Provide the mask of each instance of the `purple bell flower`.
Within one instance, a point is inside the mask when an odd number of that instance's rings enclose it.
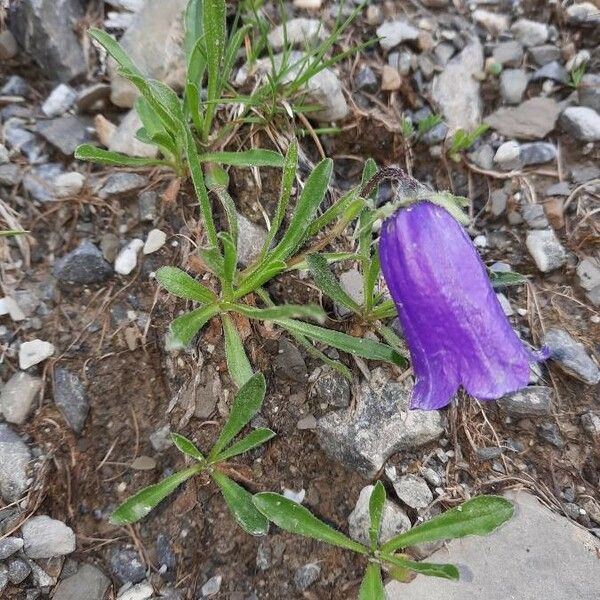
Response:
[[[416,381],[411,402],[412,409],[438,409],[448,405],[461,385],[470,395],[482,400],[495,399],[528,386],[530,363],[544,357],[530,352],[516,334],[505,315],[489,280],[486,269],[465,230],[445,209],[429,201],[420,201],[397,212],[384,223],[380,238],[379,249],[382,271],[395,304],[410,352]]]

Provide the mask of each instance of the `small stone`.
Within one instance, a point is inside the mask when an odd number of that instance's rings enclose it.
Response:
[[[421,2],[425,7],[432,8],[444,8],[448,6],[450,2],[450,0],[421,0]]]
[[[508,299],[505,295],[501,293],[497,293],[496,296],[500,304],[505,315],[509,317],[514,315],[514,311]]]
[[[494,36],[497,36],[506,31],[510,24],[510,19],[508,15],[494,12],[483,9],[476,9],[471,15],[473,20],[487,29],[490,34]]]
[[[358,542],[368,546],[370,545],[369,531],[370,524],[369,507],[369,502],[374,486],[370,484],[361,490],[355,507],[348,517],[349,529],[349,533],[351,538]],[[396,504],[390,500],[386,500],[384,507],[379,542],[384,543],[399,534],[408,531],[411,527],[411,523],[405,512]]]
[[[156,539],[156,558],[159,569],[163,577],[169,581],[173,581],[176,576],[177,559],[173,551],[173,548],[169,536],[164,533],[159,533]]]
[[[497,401],[498,405],[510,415],[515,417],[530,416],[546,416],[550,414],[551,410],[553,391],[551,388],[543,386],[529,386],[520,391],[508,395],[501,398]]]
[[[152,144],[145,143],[137,139],[136,134],[143,124],[135,109],[131,109],[123,118],[118,126],[110,135],[110,139],[108,145],[109,150],[122,153],[131,156],[154,158],[158,155],[158,147]]]
[[[63,172],[62,166],[55,163],[47,163],[33,167],[24,177],[22,183],[24,188],[32,199],[38,202],[43,203],[53,201],[55,197],[54,182],[57,176]]]
[[[308,10],[315,10],[321,8],[322,0],[293,0],[293,4],[298,8]]]
[[[136,550],[132,549],[121,549],[117,548],[111,553],[110,560],[110,570],[114,577],[122,584],[130,583],[135,584],[140,582],[146,578],[146,570]]]
[[[118,236],[113,233],[104,233],[101,239],[100,246],[104,259],[109,263],[114,263],[118,254],[120,247],[120,242]]]
[[[588,354],[584,345],[572,338],[566,331],[559,329],[551,329],[546,332],[543,341],[543,345],[549,348],[551,353],[550,356],[564,371],[589,385],[594,385],[600,382],[600,369]]]
[[[17,164],[11,163],[6,164],[0,164],[0,185],[9,186],[14,186],[18,184],[20,180],[20,170]]]
[[[27,446],[15,432],[6,423],[0,423],[0,494],[7,503],[18,501],[28,486],[28,478],[27,471],[29,463],[31,459],[31,454]]]
[[[543,139],[553,130],[561,110],[557,102],[552,99],[543,97],[538,97],[527,100],[516,107],[501,108],[484,119],[485,122],[502,135],[509,138],[526,139]]]
[[[339,408],[344,408],[349,406],[351,393],[349,381],[342,374],[330,367],[320,367],[320,373],[313,385],[311,392],[319,401]]]
[[[557,61],[552,61],[537,69],[531,76],[531,81],[538,81],[550,79],[559,83],[566,84],[569,80],[569,74],[565,68]]]
[[[578,96],[579,104],[594,110],[600,113],[600,75],[596,74],[587,74],[583,76],[580,86],[578,89]]]
[[[521,207],[521,214],[528,226],[532,229],[545,229],[549,227],[549,224],[543,206],[539,204],[526,204]]]
[[[29,87],[27,81],[21,77],[17,75],[12,75],[7,78],[4,84],[0,90],[0,95],[26,97],[29,92]]]
[[[388,51],[406,41],[413,41],[417,39],[419,34],[419,29],[418,29],[405,20],[399,19],[400,20],[389,21],[385,22],[377,28],[376,32],[380,45],[384,50]]]
[[[16,40],[11,32],[7,29],[0,32],[0,60],[8,60],[14,58],[17,54],[18,49]]]
[[[101,82],[97,82],[85,87],[78,92],[76,102],[77,108],[82,112],[93,111],[101,101],[107,100],[110,94],[110,85]]]
[[[383,11],[379,5],[369,4],[366,9],[365,19],[368,24],[372,26],[379,25],[383,22]]]
[[[523,46],[517,41],[512,40],[505,42],[499,43],[494,49],[492,53],[492,57],[495,63],[508,66],[509,67],[518,67],[522,63],[523,55]]]
[[[259,256],[267,236],[266,230],[250,221],[243,215],[238,213],[238,260],[241,266],[247,266],[255,260]]]
[[[556,447],[560,449],[564,447],[565,443],[560,433],[558,426],[554,423],[544,423],[539,425],[537,431],[539,437],[545,441]]]
[[[129,275],[136,267],[138,254],[144,245],[144,243],[141,239],[135,238],[128,243],[119,253],[115,261],[115,272],[124,276]]]
[[[80,433],[83,429],[89,410],[89,406],[84,387],[77,375],[63,368],[55,368],[53,376],[53,395],[54,401],[70,426],[76,433]]]
[[[0,394],[0,400],[1,412],[7,422],[17,424],[23,424],[31,411],[36,397],[42,386],[42,380],[23,372],[16,372],[9,380],[3,388]]]
[[[532,47],[528,49],[529,54],[535,63],[539,66],[543,66],[554,61],[560,60],[561,56],[561,51],[557,46],[550,44],[546,44],[540,46]]]
[[[16,537],[8,537],[0,540],[0,561],[5,560],[23,548],[23,542],[22,538]]]
[[[279,341],[279,351],[274,364],[274,370],[278,377],[299,383],[306,383],[307,369],[306,364],[298,348],[286,339],[282,337]]]
[[[488,461],[497,459],[501,457],[503,453],[503,449],[499,447],[484,447],[482,448],[476,448],[475,452],[476,456],[479,461]]]
[[[117,596],[117,600],[148,600],[154,595],[154,588],[149,582],[142,582],[128,588],[122,589]]]
[[[577,268],[577,274],[580,286],[587,292],[586,294],[590,301],[596,306],[600,305],[600,261],[594,258],[589,257],[583,259],[579,264]]]
[[[316,429],[317,425],[317,421],[315,417],[311,414],[299,420],[297,424],[297,429],[302,430],[312,430]]]
[[[402,80],[397,70],[389,65],[384,65],[382,70],[382,74],[381,91],[394,91],[400,89],[402,82]]]
[[[364,282],[362,274],[355,267],[342,273],[339,279],[340,285],[347,294],[353,300],[360,306],[362,306],[364,302]],[[349,309],[336,303],[335,308],[336,314],[342,318],[347,316],[352,313]]]
[[[544,191],[544,195],[548,197],[559,196],[568,196],[571,191],[571,185],[567,182],[560,182],[550,186]]]
[[[503,100],[508,104],[519,104],[522,100],[528,84],[528,78],[525,72],[518,69],[505,69],[502,73],[500,79],[500,90]]]
[[[143,248],[143,254],[147,255],[155,252],[162,248],[166,242],[166,233],[158,229],[154,229],[149,232]]]
[[[508,200],[508,194],[502,189],[493,190],[490,196],[490,211],[493,216],[497,217],[501,215],[505,212]]]
[[[7,586],[9,582],[8,575],[8,568],[5,564],[0,564],[0,594],[4,591]]]
[[[303,48],[315,46],[326,39],[330,33],[323,24],[322,20],[300,17],[291,19],[275,28],[267,35],[269,43],[273,49],[278,51],[282,49],[287,42],[288,47],[293,46],[297,46]]]
[[[359,90],[374,93],[378,90],[378,80],[376,74],[370,66],[366,65],[360,68],[354,79],[354,86]]]
[[[55,351],[54,345],[48,342],[38,339],[33,340],[22,343],[19,349],[19,367],[23,370],[40,363],[53,355]]]
[[[54,180],[54,186],[57,197],[65,198],[66,197],[77,196],[82,189],[85,181],[85,177],[83,174],[76,172],[70,172],[68,173],[62,173]]]
[[[20,307],[15,299],[9,296],[0,299],[0,316],[8,314],[13,322],[17,322],[25,320],[26,316],[23,311]]]
[[[158,194],[154,191],[150,190],[145,190],[138,196],[138,205],[140,220],[147,223],[153,223],[157,217]]]
[[[117,197],[134,192],[146,186],[148,182],[147,178],[134,173],[122,172],[115,172],[108,176],[104,184],[97,194],[102,199]]]
[[[66,156],[71,156],[79,145],[90,140],[90,135],[84,122],[78,116],[72,115],[67,115],[51,119],[37,122],[36,127],[36,131],[53,146]]]
[[[149,437],[150,442],[153,449],[157,452],[163,452],[169,449],[173,444],[171,436],[170,426],[167,424],[153,432]]]
[[[436,60],[437,64],[442,67],[445,67],[453,56],[456,54],[456,49],[454,45],[448,42],[442,42],[435,47],[434,53]]]
[[[416,475],[409,474],[401,477],[392,482],[396,494],[402,502],[411,508],[416,509],[422,509],[427,507],[433,500],[433,495],[424,479]]]
[[[600,11],[597,5],[591,2],[579,2],[568,7],[565,12],[566,16],[568,22],[575,25],[579,25],[583,27],[595,27],[600,25]]]
[[[548,40],[549,30],[546,24],[526,19],[519,19],[511,26],[511,31],[517,40],[526,47],[539,46]]]
[[[103,600],[110,584],[110,580],[98,569],[91,565],[86,564],[80,567],[75,574],[65,578],[60,581],[54,591],[53,600]]]
[[[594,110],[585,106],[572,106],[565,109],[560,118],[560,122],[565,131],[578,140],[589,142],[593,142],[600,141],[600,114]]]
[[[88,240],[82,240],[77,248],[59,259],[55,263],[53,271],[54,276],[61,281],[85,284],[101,282],[111,276],[113,272],[112,267],[106,262],[101,251],[93,244]]]
[[[17,585],[21,583],[28,577],[31,572],[31,567],[23,560],[19,558],[15,558],[17,559],[10,560],[8,564],[8,579],[13,585]]]
[[[59,84],[51,93],[42,105],[41,110],[46,116],[51,118],[63,115],[74,103],[77,97],[77,93],[71,86],[64,84]]]
[[[494,157],[494,163],[504,170],[508,171],[522,168],[523,164],[520,157],[520,146],[518,142],[511,140],[500,145]]]
[[[136,458],[130,465],[132,469],[142,471],[147,471],[154,470],[157,464],[155,459],[151,457],[142,455]]]
[[[535,230],[527,232],[526,243],[527,249],[534,260],[538,269],[544,273],[550,272],[564,265],[567,259],[566,251],[556,236],[553,230],[548,229],[544,230]]]
[[[485,170],[491,170],[493,167],[494,151],[492,147],[488,144],[482,144],[473,152],[469,153],[469,159],[473,161],[476,165]]]
[[[21,528],[24,545],[24,551],[31,559],[48,558],[66,555],[75,551],[76,545],[76,539],[73,530],[61,521],[49,517],[45,515],[40,515],[31,518],[23,524]]]
[[[308,563],[298,568],[294,574],[294,582],[297,589],[303,591],[315,583],[320,578],[321,572],[321,566],[317,563]]]
[[[600,438],[600,415],[590,412],[581,415],[581,422],[583,427],[586,432],[594,438]]]
[[[208,580],[201,588],[202,596],[206,598],[213,596],[219,593],[221,586],[223,577],[220,575],[215,575]]]

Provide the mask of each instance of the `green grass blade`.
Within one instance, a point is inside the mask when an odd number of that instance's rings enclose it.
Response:
[[[253,371],[244,348],[242,340],[236,327],[233,321],[227,313],[221,315],[224,337],[226,360],[229,373],[238,388],[241,388],[253,375]]]
[[[205,324],[213,317],[220,312],[219,306],[215,304],[211,304],[187,313],[173,320],[170,325],[172,333],[177,340],[185,346],[189,345],[194,337]]]
[[[360,312],[360,307],[347,293],[341,286],[329,267],[327,259],[319,254],[311,254],[306,257],[306,261],[310,272],[318,288],[327,296],[340,305],[355,313]]]
[[[281,154],[270,150],[253,149],[249,150],[236,152],[207,152],[200,155],[201,162],[214,162],[218,164],[222,164],[241,167],[272,167],[279,168],[283,166],[284,162],[284,158]]]
[[[386,498],[386,491],[381,481],[377,481],[371,493],[369,501],[369,514],[370,520],[369,535],[371,546],[371,550],[376,550],[379,545],[379,538],[384,509]]]
[[[262,445],[275,436],[275,432],[267,428],[258,428],[250,433],[239,441],[235,443],[215,457],[213,461],[214,463],[223,462],[235,456],[246,453],[250,450]]]
[[[394,556],[387,554],[382,554],[381,557],[382,560],[400,568],[409,570],[426,576],[430,576],[442,578],[455,581],[459,580],[460,576],[459,572],[456,566],[451,564],[440,564],[424,562],[418,562],[406,559],[398,556]]]
[[[192,441],[180,434],[176,433],[171,433],[171,439],[179,451],[197,461],[201,462],[205,460],[203,455]]]
[[[138,157],[132,157],[120,153],[102,149],[87,143],[78,146],[75,151],[74,155],[76,159],[106,165],[128,167],[148,167],[160,165],[165,166],[172,166],[167,161],[159,159],[154,159]]]
[[[158,269],[156,273],[156,278],[161,285],[170,293],[180,298],[191,300],[203,303],[215,302],[218,298],[213,292],[202,285],[195,279],[179,268],[170,266],[165,266]]]
[[[371,562],[368,564],[360,587],[358,600],[386,600],[385,592],[383,584],[380,565]]]
[[[116,39],[104,31],[95,27],[91,27],[88,31],[89,36],[103,46],[106,50],[115,60],[120,66],[135,73],[140,74],[138,69],[124,49],[116,40]]]
[[[243,315],[251,319],[268,320],[278,320],[284,318],[305,318],[319,321],[323,321],[325,317],[325,313],[320,306],[312,304],[306,305],[295,305],[289,304],[264,308],[258,308],[242,304],[226,304],[223,308]]]

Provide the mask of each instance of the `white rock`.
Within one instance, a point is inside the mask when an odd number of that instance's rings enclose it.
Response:
[[[7,422],[17,424],[23,424],[26,420],[31,410],[36,396],[39,392],[43,383],[40,378],[31,376],[24,372],[17,372],[11,377],[3,388],[0,394],[0,405],[2,414]]]
[[[78,172],[71,172],[58,175],[54,181],[55,192],[58,197],[68,197],[77,195],[81,190],[85,181],[85,176]]]
[[[33,517],[24,523],[21,529],[24,543],[24,550],[28,557],[35,559],[67,555],[75,551],[76,545],[76,539],[73,530],[60,520],[53,519],[46,515],[41,515]]]
[[[419,29],[404,20],[401,19],[397,20],[384,22],[376,31],[377,35],[380,39],[379,42],[382,48],[387,51],[391,49],[405,41],[412,41],[417,39],[419,34]]]
[[[6,147],[2,144],[0,144],[0,165],[4,164],[9,162],[9,153]]]
[[[403,476],[392,482],[395,491],[399,499],[412,509],[422,509],[427,507],[433,500],[433,495],[426,482],[422,477],[413,474],[409,474]]]
[[[11,297],[8,296],[0,299],[0,316],[8,314],[12,320],[16,322],[24,320],[26,317],[25,315],[15,300]]]
[[[567,256],[564,248],[556,236],[553,230],[549,229],[528,231],[526,241],[526,245],[540,272],[549,272],[560,267],[566,262]]]
[[[143,125],[135,109],[131,109],[123,118],[118,126],[109,135],[109,142],[107,145],[109,150],[126,154],[132,156],[151,158],[155,158],[159,152],[157,146],[142,142],[135,137],[136,133]]]
[[[114,267],[116,272],[121,275],[129,275],[135,268],[137,264],[137,257],[140,250],[144,246],[144,242],[141,239],[135,238],[128,243],[119,253],[116,258]]]
[[[589,142],[600,141],[600,114],[593,109],[583,106],[572,106],[565,109],[560,118],[560,123],[567,132],[578,140]]]
[[[147,582],[142,582],[119,592],[117,596],[117,600],[147,600],[153,596],[154,590],[151,584]]]
[[[579,2],[569,6],[566,10],[567,19],[570,23],[583,26],[593,27],[600,24],[600,8],[592,2]]]
[[[166,241],[166,233],[158,229],[154,229],[149,232],[143,248],[143,254],[150,254],[158,250],[163,247]]]
[[[505,315],[509,317],[514,315],[514,311],[508,299],[505,295],[501,293],[497,293],[496,295]]]
[[[549,32],[548,26],[546,24],[526,19],[520,19],[511,26],[511,31],[515,36],[517,40],[527,47],[538,46],[544,44],[548,38]]]
[[[508,15],[497,13],[482,9],[477,9],[472,14],[473,20],[486,28],[492,35],[497,36],[508,29],[510,21]]]
[[[212,577],[203,585],[201,590],[203,597],[209,597],[215,595],[219,592],[221,585],[223,579],[221,575],[217,575]]]
[[[323,24],[321,20],[301,17],[289,20],[273,29],[268,35],[268,40],[274,50],[279,50],[283,48],[286,41],[289,46],[296,46],[303,47],[314,45],[328,37],[329,33]]]
[[[56,117],[65,113],[74,103],[77,98],[77,93],[73,88],[61,82],[51,93],[42,105],[41,109],[44,114],[49,117]]]
[[[22,370],[24,370],[45,360],[54,354],[55,348],[53,344],[39,339],[34,339],[34,340],[22,343],[19,350],[19,365]]]
[[[322,0],[292,0],[295,7],[302,9],[314,10],[315,9],[321,8]]]
[[[520,144],[512,139],[500,145],[494,157],[494,162],[504,170],[519,169],[522,165],[520,159]]]

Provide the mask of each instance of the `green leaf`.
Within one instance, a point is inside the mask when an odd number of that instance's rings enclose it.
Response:
[[[176,433],[171,433],[171,439],[176,447],[184,454],[192,458],[197,461],[205,461],[204,457],[202,454],[192,441],[180,434]]]
[[[356,211],[361,209],[364,205],[364,200],[359,197],[359,188],[356,187],[350,190],[339,199],[319,217],[312,222],[308,230],[308,236],[312,236],[323,230],[329,224],[341,215],[352,214]]]
[[[497,496],[479,496],[468,501],[457,507],[453,508],[410,530],[391,539],[381,547],[382,552],[388,553],[420,543],[460,538],[470,535],[487,535],[512,517],[514,512],[514,505],[505,498]]]
[[[340,305],[355,313],[360,312],[360,306],[347,294],[331,271],[329,267],[327,259],[319,254],[311,254],[306,257],[306,261],[310,272],[318,288],[330,298]]]
[[[163,500],[175,490],[179,485],[198,473],[203,469],[200,465],[195,465],[170,476],[158,483],[145,488],[121,504],[112,514],[110,518],[111,523],[117,525],[123,525],[133,523],[141,519],[145,516]]]
[[[236,327],[231,318],[228,314],[224,313],[221,317],[224,335],[226,360],[229,373],[238,388],[241,388],[253,375],[253,371],[244,348],[242,340]]]
[[[207,152],[200,155],[200,162],[210,162],[241,167],[282,167],[284,163],[284,158],[280,153],[269,150],[255,149],[236,152]]]
[[[310,225],[327,191],[332,172],[333,162],[329,159],[324,159],[317,165],[308,178],[298,200],[297,205],[288,228],[280,242],[271,254],[272,260],[286,260],[301,246],[307,234]]]
[[[363,338],[356,338],[343,333],[302,322],[289,319],[281,319],[276,321],[288,329],[317,341],[325,343],[338,349],[366,359],[386,361],[401,366],[406,364],[405,359],[395,350],[391,347],[369,339]]]
[[[273,431],[267,428],[258,428],[235,443],[215,457],[214,461],[215,463],[225,461],[233,457],[244,453],[252,449],[262,445],[276,435]]]
[[[217,235],[221,241],[223,249],[223,276],[221,280],[223,286],[224,298],[231,297],[236,269],[237,263],[237,255],[236,246],[233,238],[228,232],[221,232]]]
[[[385,592],[382,579],[380,566],[375,563],[369,562],[363,579],[360,587],[358,600],[386,600]]]
[[[325,259],[329,265],[339,262],[347,261],[352,260],[357,260],[361,257],[359,255],[353,252],[331,252],[327,253],[319,253],[319,255]],[[294,265],[289,266],[287,270],[308,270],[308,264],[306,260],[301,261],[293,264]]]
[[[527,278],[523,275],[516,272],[490,272],[489,274],[492,285],[495,289],[500,289],[513,286],[523,285],[527,283]]]
[[[234,399],[229,417],[223,428],[217,441],[210,452],[209,457],[211,461],[224,450],[233,439],[250,421],[260,410],[266,391],[266,384],[265,379],[262,373],[255,373],[238,391]]]
[[[269,522],[256,508],[253,503],[253,496],[245,489],[219,471],[215,471],[211,474],[213,479],[220,489],[227,505],[235,519],[245,532],[251,535],[258,536],[262,536],[268,534]]]
[[[188,61],[191,59],[193,50],[199,38],[203,37],[203,24],[202,20],[203,4],[204,0],[189,0],[185,13],[185,48]]]
[[[262,514],[279,527],[287,531],[365,555],[369,553],[368,549],[360,543],[354,541],[323,522],[313,515],[308,509],[297,503],[278,494],[270,492],[265,492],[254,495],[254,504]]]
[[[286,270],[286,263],[279,260],[269,260],[269,262],[262,264],[253,272],[244,279],[242,280],[234,294],[233,298],[238,299],[243,297],[252,292],[281,273]]]
[[[218,298],[213,292],[202,285],[195,279],[179,268],[170,266],[165,266],[158,269],[156,273],[156,278],[161,285],[170,293],[180,298],[191,300],[203,303],[215,302]]]
[[[103,46],[107,51],[116,61],[120,66],[133,72],[140,75],[140,73],[136,66],[120,44],[116,40],[116,39],[104,31],[95,27],[91,27],[88,31],[89,36]]]
[[[76,159],[105,165],[129,167],[146,167],[159,165],[170,166],[167,161],[160,159],[154,159],[138,157],[133,157],[119,153],[99,148],[90,144],[82,144],[76,148],[74,155]]]
[[[367,183],[377,172],[377,165],[373,158],[368,158],[365,163],[363,169],[361,177],[361,187],[367,184]],[[376,188],[372,193],[373,197],[376,193]]]
[[[451,564],[441,564],[422,562],[417,562],[400,557],[381,553],[381,559],[397,567],[410,570],[423,575],[437,577],[455,581],[459,580],[460,576],[459,572],[456,566]]]
[[[371,546],[371,550],[376,550],[379,545],[379,538],[384,509],[386,498],[385,488],[381,482],[382,481],[377,481],[371,493],[369,501],[369,514],[370,520],[369,535]]]
[[[223,277],[223,258],[218,248],[214,247],[199,249],[198,253],[201,259],[209,270],[219,278]]]
[[[243,42],[245,35],[252,30],[252,26],[250,24],[246,24],[237,30],[230,38],[227,44],[223,61],[222,80],[225,83],[229,81],[232,70],[240,48]]]
[[[174,336],[179,342],[185,346],[189,345],[193,338],[204,325],[213,317],[220,312],[219,306],[215,304],[211,304],[187,313],[177,318],[171,322],[171,330]]]
[[[317,305],[310,304],[306,305],[294,305],[288,304],[264,308],[258,308],[243,304],[228,304],[223,307],[243,315],[249,318],[264,320],[277,320],[283,318],[306,318],[321,321],[325,318],[325,314],[321,308]]]

